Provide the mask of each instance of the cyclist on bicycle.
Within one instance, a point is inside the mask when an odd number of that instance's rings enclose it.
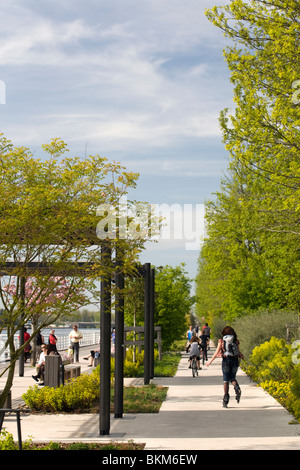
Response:
[[[200,340],[200,344],[203,356],[207,362],[207,351],[209,343],[209,336],[205,335],[207,334],[202,333],[199,338]]]
[[[191,368],[191,364],[193,356],[196,356],[197,364],[197,366],[199,370],[201,369],[200,364],[200,354],[199,343],[199,339],[197,336],[193,336],[190,341],[191,345],[190,352],[189,364],[189,368]]]

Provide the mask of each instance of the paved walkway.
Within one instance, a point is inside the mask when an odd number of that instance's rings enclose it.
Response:
[[[34,441],[113,441],[133,441],[146,443],[146,450],[166,451],[171,450],[300,450],[300,424],[291,424],[294,418],[261,388],[256,386],[240,369],[238,379],[242,389],[242,398],[239,404],[235,402],[233,387],[230,391],[231,397],[228,409],[222,408],[222,400],[223,390],[221,370],[221,359],[216,359],[208,369],[205,365],[197,377],[193,378],[187,362],[187,355],[183,353],[176,375],[172,378],[154,378],[153,383],[169,387],[167,398],[157,414],[147,414],[125,415],[120,419],[111,418],[111,431],[109,436],[99,436],[99,416],[91,414],[73,415],[60,414],[56,415],[23,415],[21,424],[23,441],[30,435]],[[16,377],[12,393],[13,400],[21,396],[32,382],[30,367],[25,367],[25,377]],[[11,416],[5,419],[3,426],[17,438],[16,419]],[[143,384],[142,379],[125,379],[125,385],[130,383]],[[86,361],[81,360],[83,371],[86,367]],[[208,354],[212,355],[214,350],[212,347]]]

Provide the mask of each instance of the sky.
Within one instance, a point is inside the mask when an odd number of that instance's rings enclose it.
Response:
[[[99,154],[123,164],[127,170],[140,173],[137,187],[127,197],[166,208],[175,214],[175,225],[186,223],[182,232],[188,239],[175,235],[155,243],[147,243],[140,260],[157,266],[186,264],[186,270],[191,278],[195,278],[203,226],[203,203],[219,189],[220,179],[226,170],[228,162],[218,121],[221,110],[233,107],[232,92],[228,71],[222,52],[225,46],[224,34],[210,23],[204,14],[206,8],[227,4],[227,0],[74,0],[1,0],[0,9],[0,131],[17,146],[29,146],[38,158],[42,155],[41,145],[58,136],[68,144],[69,154],[80,156]]]

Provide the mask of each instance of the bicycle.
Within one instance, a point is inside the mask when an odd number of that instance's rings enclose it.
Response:
[[[194,355],[192,358],[191,366],[192,370],[192,373],[193,377],[198,376],[198,372],[197,357]]]
[[[203,347],[202,348],[201,352],[202,358],[202,362],[203,366],[205,363],[205,359],[206,361],[208,360],[207,353],[207,348]]]

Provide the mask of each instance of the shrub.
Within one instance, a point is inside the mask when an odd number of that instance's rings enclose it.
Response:
[[[99,385],[100,381],[99,376],[99,369],[92,372],[92,374],[88,375],[84,374],[76,378],[57,388],[45,387],[41,389],[36,386],[30,387],[26,393],[23,396],[24,401],[32,410],[48,412],[61,412],[59,411],[71,412],[89,409],[99,396]]]
[[[292,353],[291,348],[283,339],[272,337],[270,340],[254,348],[250,360],[250,365],[254,366],[251,374],[256,381],[261,382],[268,380],[286,381],[290,379],[293,366],[291,358]]]
[[[248,361],[254,348],[265,342],[270,340],[272,336],[281,339],[286,340],[286,323],[292,323],[297,324],[298,314],[291,311],[282,310],[262,311],[264,310],[254,313],[256,314],[244,316],[235,320],[233,325],[241,344],[241,349],[245,357],[245,360]]]
[[[300,364],[299,364],[295,366],[293,371],[292,372],[292,382],[291,389],[293,394],[299,399],[300,399]]]
[[[0,450],[17,450],[18,448],[17,444],[14,442],[13,435],[9,433],[4,429],[3,429],[0,434]]]
[[[272,338],[259,346],[255,347],[250,358],[250,363],[245,371],[266,390],[271,395],[276,399],[291,413],[298,419],[300,419],[300,365],[292,362],[292,348],[282,339]]]

